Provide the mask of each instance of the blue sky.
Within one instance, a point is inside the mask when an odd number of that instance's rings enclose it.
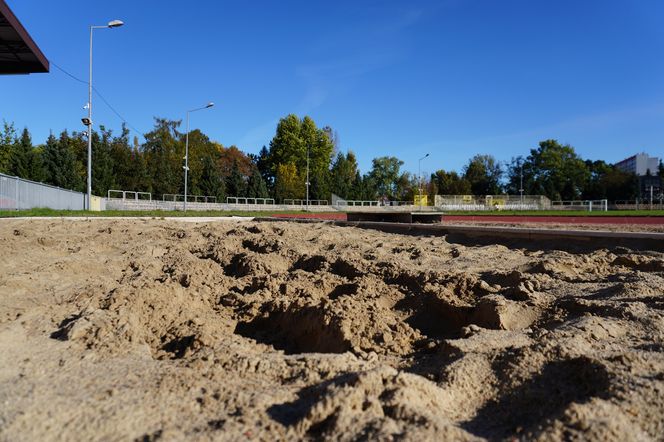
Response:
[[[329,125],[338,132],[342,149],[356,152],[362,170],[367,172],[375,156],[394,155],[405,161],[404,170],[417,171],[419,158],[430,152],[421,169],[430,173],[440,168],[460,170],[473,154],[488,153],[503,161],[525,154],[541,140],[551,138],[573,145],[584,158],[616,161],[643,150],[660,158],[664,153],[664,3],[659,0],[568,0],[312,1],[255,1],[251,2],[144,0],[82,1],[10,0],[6,1],[50,60],[87,81],[88,57],[88,24],[100,25],[117,18],[126,22],[123,28],[94,31],[94,85],[138,132],[150,131],[154,116],[183,120],[186,111],[214,100],[216,108],[192,114],[192,128],[198,127],[218,142],[255,153],[272,138],[278,119],[290,113],[311,116],[319,126]],[[65,128],[80,130],[88,89],[52,66],[51,73],[0,77],[0,118],[30,128],[35,142],[43,142],[51,130],[57,133]],[[94,121],[119,130],[121,122],[98,98],[94,98]]]

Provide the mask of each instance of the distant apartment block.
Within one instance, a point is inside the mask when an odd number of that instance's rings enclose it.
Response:
[[[628,173],[635,173],[638,177],[638,193],[639,199],[647,199],[649,196],[656,197],[662,193],[662,177],[659,176],[659,158],[650,156],[644,153],[639,153],[615,164],[616,168]]]
[[[651,157],[645,153],[639,153],[615,164],[616,168],[628,173],[633,173],[639,176],[654,175],[658,175],[659,158],[655,157]]]

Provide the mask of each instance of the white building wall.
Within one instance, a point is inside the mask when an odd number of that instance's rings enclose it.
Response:
[[[651,175],[658,175],[659,158],[650,156],[644,153],[639,153],[634,156],[627,159],[617,164],[620,169],[630,173],[634,173],[639,176],[643,176],[647,175],[647,171],[650,170]]]

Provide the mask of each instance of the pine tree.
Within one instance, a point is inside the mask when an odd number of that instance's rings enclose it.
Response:
[[[355,192],[356,182],[359,176],[356,158],[353,152],[349,151],[345,156],[341,153],[338,153],[330,172],[330,191],[335,194],[344,199],[355,199]]]
[[[226,192],[228,196],[241,197],[245,197],[247,194],[246,184],[243,176],[239,169],[238,162],[234,160],[230,173],[226,179]]]
[[[269,195],[266,183],[258,169],[255,169],[249,179],[247,189],[247,196],[250,198],[268,198]]]
[[[329,203],[331,198],[330,183],[329,171],[323,171],[322,173],[314,174],[312,177],[310,174],[310,181],[309,198],[313,200],[325,200]]]
[[[3,124],[3,131],[0,135],[0,173],[9,173],[10,171],[13,152],[16,141],[16,133],[13,124],[5,122]]]
[[[217,203],[225,202],[225,184],[219,170],[212,157],[210,155],[203,157],[202,164],[202,171],[199,183],[199,188],[203,195],[216,197]]]
[[[184,189],[183,167],[184,163],[184,143],[180,141],[181,135],[176,129],[180,126],[180,121],[171,121],[166,119],[156,118],[154,129],[145,135],[146,140],[143,149],[151,191],[157,195],[182,193]]]
[[[272,186],[274,182],[274,174],[270,167],[270,163],[269,152],[265,145],[263,146],[259,153],[255,158],[254,162],[256,167],[260,174],[263,180],[267,186]]]
[[[63,188],[80,191],[84,191],[85,186],[80,174],[80,170],[76,167],[76,163],[73,151],[70,146],[72,141],[66,130],[61,133],[59,140],[51,134],[48,138],[42,155],[45,173],[45,181],[50,184]]]
[[[111,155],[111,143],[112,133],[103,126],[100,126],[101,131],[101,135],[93,130],[92,155],[92,194],[99,196],[106,196],[109,189],[113,189],[117,188],[113,166],[113,159]]]
[[[11,159],[10,174],[26,179],[35,181],[39,181],[43,179],[43,173],[40,158],[33,146],[30,134],[27,128],[24,128],[19,139],[15,143]]]

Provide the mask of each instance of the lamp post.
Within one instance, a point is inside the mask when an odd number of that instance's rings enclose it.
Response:
[[[184,171],[184,210],[186,213],[187,207],[187,201],[188,179],[188,169],[189,171],[188,162],[188,149],[189,127],[189,113],[210,108],[214,106],[214,102],[209,102],[208,104],[202,107],[187,111],[186,135],[185,152],[185,158],[184,156],[185,164],[183,167]]]
[[[306,210],[309,211],[309,188],[310,184],[309,177],[309,159],[310,151],[309,144],[307,144],[307,162],[306,183]]]
[[[418,160],[418,171],[419,191],[419,195],[420,211],[422,211],[422,187],[421,166],[421,161],[428,157],[429,153],[426,154],[426,155]]]
[[[523,184],[523,168],[522,159],[520,158],[519,157],[520,175],[520,186],[519,190],[520,194],[520,204],[524,205],[523,204],[523,191],[524,193]]]
[[[115,28],[125,24],[119,20],[112,20],[107,25],[99,26],[90,26],[89,67],[89,78],[88,89],[89,95],[88,106],[88,120],[83,122],[88,126],[88,149],[87,172],[87,209],[91,210],[91,191],[92,169],[92,128],[93,124],[92,119],[92,79],[93,31],[94,29]]]

